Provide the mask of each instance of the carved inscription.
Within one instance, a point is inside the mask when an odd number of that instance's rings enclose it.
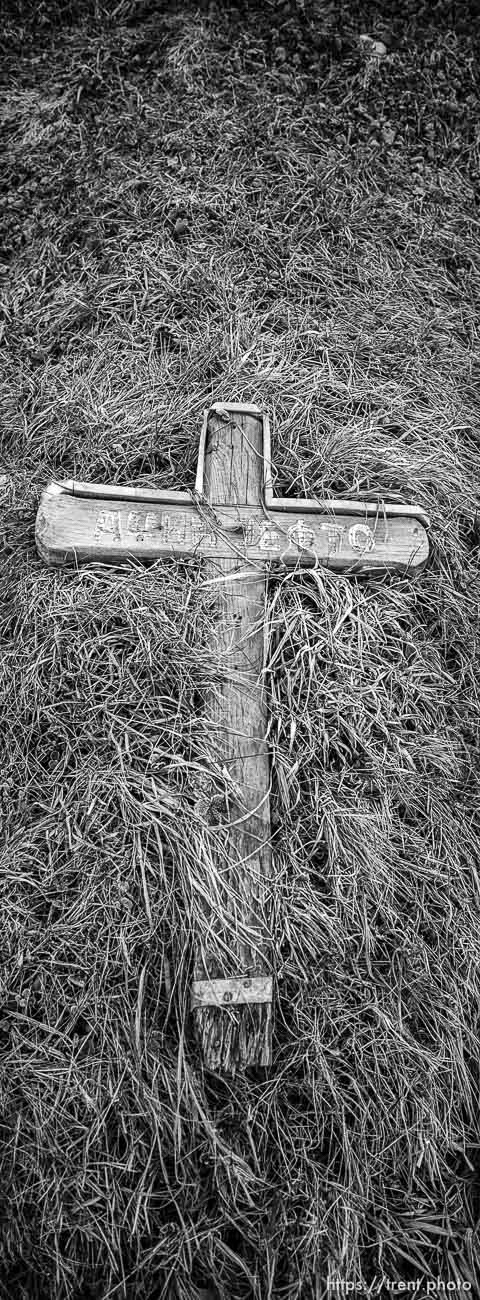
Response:
[[[314,530],[306,525],[303,520],[297,520],[296,523],[288,528],[288,536],[289,546],[293,544],[300,549],[304,549],[314,551],[315,534]]]
[[[281,536],[274,522],[256,517],[250,517],[244,525],[244,535],[246,546],[257,546],[262,550],[279,550],[280,546]]]
[[[215,533],[201,517],[188,517],[190,525],[190,539],[193,546],[203,543],[211,547],[217,547],[217,538]]]
[[[349,530],[348,534],[350,546],[354,549],[362,553],[369,553],[375,546],[375,540],[371,529],[365,524],[355,524]]]
[[[267,522],[262,526],[261,534],[259,540],[259,548],[262,550],[273,550],[278,551],[280,548],[281,536],[274,524]]]
[[[154,513],[155,512],[129,512],[126,525],[126,532],[135,534],[136,541],[143,541],[146,533],[155,531],[158,527],[159,516]]]
[[[161,516],[160,528],[163,542],[173,545],[188,545],[190,538],[189,520],[185,513],[182,512],[174,514],[165,514]]]
[[[246,546],[257,546],[262,550],[283,550],[282,543],[287,542],[287,549],[297,548],[299,551],[306,550],[316,555],[316,531],[303,519],[298,518],[288,527],[279,531],[275,521],[270,522],[256,517],[252,517],[244,524],[244,534]],[[316,525],[325,533],[329,554],[337,555],[341,550],[347,529],[345,525],[330,523],[320,522]]]
[[[193,552],[199,545],[215,549],[218,544],[217,535],[208,522],[200,516],[183,511],[170,511],[162,513],[150,510],[131,510],[126,517],[119,510],[101,510],[97,516],[95,534],[97,540],[106,536],[112,541],[121,543],[123,534],[134,536],[137,543],[141,543],[156,534],[159,542],[173,547],[177,546]],[[286,528],[280,530],[275,521],[253,516],[244,523],[244,538],[247,546],[255,546],[265,552],[278,551],[294,548],[316,554],[316,531],[303,519],[298,518]],[[317,525],[326,535],[329,555],[339,555],[347,533],[349,546],[355,551],[362,555],[372,551],[375,546],[374,531],[365,523],[356,523],[351,526],[321,521]]]
[[[341,525],[335,525],[330,523],[326,524],[321,523],[321,529],[327,533],[327,539],[328,551],[330,555],[337,555],[341,550],[345,532],[345,526]]]
[[[202,542],[211,547],[215,547],[217,543],[216,535],[208,526],[201,517],[188,514],[183,512],[163,514],[159,517],[158,527],[163,541],[171,545],[180,545],[193,549]]]
[[[121,542],[123,532],[135,538],[136,542],[143,542],[156,533],[159,541],[168,545],[185,547],[192,550],[202,542],[212,548],[217,545],[216,535],[201,517],[182,512],[159,513],[152,511],[130,511],[125,520],[119,511],[102,511],[97,516],[94,536],[98,539],[107,534],[111,540]]]
[[[255,517],[248,519],[244,528],[245,542],[247,546],[252,546],[256,544],[261,533],[261,525]]]
[[[122,539],[120,521],[120,511],[109,511],[105,510],[100,512],[97,518],[95,530],[95,538],[100,538],[103,534],[107,534],[111,540],[120,542]]]

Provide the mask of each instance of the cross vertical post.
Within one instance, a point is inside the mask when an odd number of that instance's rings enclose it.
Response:
[[[266,737],[268,720],[262,681],[266,566],[262,561],[246,569],[241,546],[233,557],[206,561],[206,579],[212,578],[218,606],[214,651],[217,667],[215,688],[205,706],[217,732],[227,780],[227,804],[217,815],[218,834],[223,822],[223,851],[213,849],[221,873],[226,873],[226,895],[234,901],[239,933],[234,945],[226,932],[219,935],[213,919],[209,945],[197,956],[192,1002],[204,1058],[214,1069],[269,1063],[271,1048],[272,962],[268,897],[272,867],[271,856],[269,756]],[[213,509],[224,506],[261,508],[264,469],[262,421],[258,413],[216,411],[208,423],[205,450],[204,500]],[[222,956],[219,961],[219,937],[222,942]]]

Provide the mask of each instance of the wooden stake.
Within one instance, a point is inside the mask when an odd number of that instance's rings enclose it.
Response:
[[[216,814],[217,828],[224,827],[222,850],[213,850],[220,879],[225,879],[225,904],[234,895],[239,929],[237,941],[211,924],[196,962],[192,1002],[204,1057],[211,1069],[228,1070],[270,1062],[271,1042],[271,926],[269,898],[271,890],[270,787],[266,707],[262,682],[264,653],[265,563],[245,574],[245,562],[241,554],[236,558],[205,562],[206,578],[218,579],[216,639],[214,646],[216,685],[206,704],[207,714],[217,730],[228,781],[226,806]],[[206,449],[204,495],[210,507],[231,503],[240,506],[258,507],[261,503],[263,468],[262,422],[257,416],[238,413],[233,415],[216,414],[210,419]],[[211,1005],[205,1003],[205,983],[231,977],[220,996],[218,984],[210,987]],[[255,982],[248,985],[248,999],[242,1006],[238,993],[245,995],[245,978]],[[259,1001],[249,1000],[256,990]],[[226,949],[229,957],[217,955]],[[250,942],[243,936],[250,931]]]

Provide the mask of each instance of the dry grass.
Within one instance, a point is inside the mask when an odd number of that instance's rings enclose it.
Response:
[[[107,7],[17,6],[6,14],[0,111],[6,148],[3,180],[2,413],[0,483],[1,1040],[2,1207],[0,1295],[21,1300],[224,1300],[320,1300],[349,1282],[354,1294],[390,1294],[394,1284],[437,1280],[478,1295],[480,930],[479,707],[479,418],[478,89],[470,8],[405,6],[395,14],[358,5],[156,6],[122,0]],[[32,530],[40,490],[52,476],[181,488],[193,485],[201,411],[212,400],[256,400],[272,417],[278,495],[384,495],[421,503],[432,517],[429,567],[416,578],[351,579],[324,571],[273,579],[269,588],[267,665],[275,838],[276,1010],[273,1068],[223,1080],[202,1071],[188,1013],[193,933],[203,922],[198,785],[207,770],[224,782],[218,739],[199,725],[201,699],[210,682],[210,597],[197,564],[48,573],[36,555]],[[381,35],[388,26],[388,55],[377,60],[358,39],[363,32]]]

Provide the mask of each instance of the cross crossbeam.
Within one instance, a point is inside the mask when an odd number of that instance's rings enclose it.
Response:
[[[268,570],[323,566],[353,574],[377,571],[420,571],[428,557],[428,518],[422,509],[398,503],[275,498],[273,494],[268,420],[257,406],[218,403],[205,412],[194,493],[74,482],[52,483],[43,491],[36,520],[36,541],[39,554],[48,565],[94,560],[114,563],[131,556],[151,561],[166,557],[201,557],[207,580],[215,580],[217,611],[212,649],[218,669],[215,686],[205,703],[205,712],[219,735],[230,792],[224,807],[208,814],[216,843],[220,827],[223,847],[211,850],[222,857],[222,872],[230,907],[234,898],[236,943],[216,918],[206,928],[210,944],[196,953],[191,1003],[206,1065],[214,1069],[232,1069],[253,1064],[268,1064],[271,1057],[273,954],[271,923],[273,890],[266,707],[262,685],[264,657],[263,617]]]

